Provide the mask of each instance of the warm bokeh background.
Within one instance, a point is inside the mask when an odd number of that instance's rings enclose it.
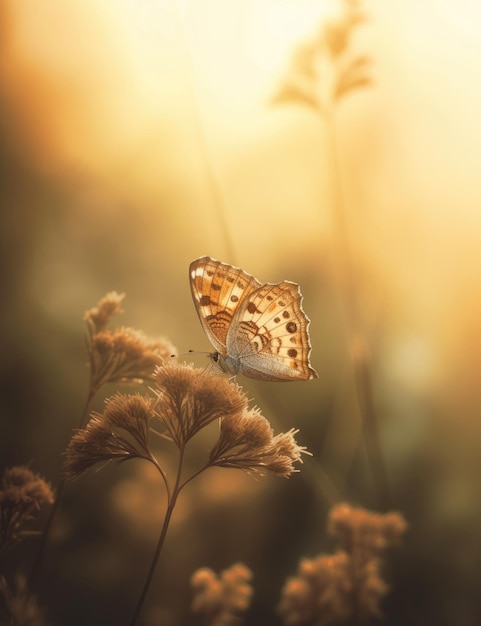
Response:
[[[104,293],[114,289],[127,293],[122,321],[154,335],[167,335],[180,351],[209,349],[191,301],[187,272],[189,261],[203,253],[236,264],[265,281],[288,279],[301,283],[305,308],[312,320],[313,364],[321,374],[318,382],[281,385],[241,381],[278,428],[300,427],[299,440],[315,454],[289,482],[271,477],[257,481],[227,470],[213,471],[183,494],[146,608],[149,624],[188,624],[189,576],[196,567],[207,565],[219,570],[240,559],[255,571],[256,595],[249,625],[277,624],[273,611],[283,579],[294,572],[298,559],[327,548],[324,526],[331,495],[376,509],[376,495],[362,446],[339,289],[330,251],[332,227],[323,120],[303,106],[272,106],[270,99],[284,74],[294,46],[313,31],[330,7],[320,0],[168,0],[147,1],[3,0],[0,4],[1,244],[1,467],[26,463],[57,484],[61,453],[81,413],[88,380],[82,316]],[[339,109],[337,123],[349,232],[356,270],[356,288],[372,356],[371,376],[394,504],[406,517],[411,528],[389,574],[394,589],[385,606],[389,624],[473,626],[480,623],[481,535],[481,211],[481,88],[481,8],[468,0],[369,0],[358,44],[373,59],[374,86],[351,96]],[[162,491],[157,478],[135,463],[90,474],[68,488],[40,589],[54,625],[123,623],[138,596],[162,517]]]

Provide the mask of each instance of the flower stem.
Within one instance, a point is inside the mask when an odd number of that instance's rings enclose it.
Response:
[[[322,111],[326,123],[328,159],[331,168],[330,177],[332,188],[333,227],[335,240],[334,244],[342,297],[345,310],[349,346],[355,382],[357,402],[361,419],[364,440],[380,507],[390,509],[392,502],[386,468],[379,437],[379,425],[373,398],[369,358],[367,343],[360,319],[359,307],[354,278],[353,261],[345,215],[345,203],[342,187],[335,129],[334,104]]]
[[[130,622],[130,626],[134,626],[136,623],[142,608],[151,583],[166,536],[177,498],[183,486],[180,484],[183,466],[184,454],[184,448],[180,447],[179,462],[176,480],[172,492],[171,496],[168,501],[168,504],[160,535],[147,577]]]
[[[29,579],[30,583],[35,579],[42,564],[47,543],[50,535],[51,529],[65,486],[65,478],[60,478],[56,491],[56,497],[51,509],[43,532],[40,540],[40,544],[30,573]],[[91,403],[95,394],[95,390],[90,388],[81,416],[79,424],[79,428],[82,428],[86,423],[90,408]]]
[[[224,243],[228,256],[232,262],[236,262],[235,248],[228,221],[228,215],[226,203],[216,174],[203,123],[200,103],[196,93],[192,61],[193,55],[191,51],[188,37],[176,2],[172,6],[172,17],[183,45],[184,57],[184,69],[192,103],[192,115],[198,142],[205,167],[206,181],[212,197],[212,205],[221,235],[219,239]]]

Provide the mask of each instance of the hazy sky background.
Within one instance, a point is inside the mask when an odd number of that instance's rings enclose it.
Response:
[[[326,192],[322,121],[303,107],[271,107],[268,102],[285,72],[293,46],[314,31],[320,18],[333,8],[328,2],[283,0],[176,2],[76,2],[69,0],[35,3],[20,1],[3,3],[3,51],[1,64],[4,99],[20,147],[43,173],[64,186],[82,180],[76,191],[92,219],[102,221],[109,210],[99,198],[106,194],[135,204],[146,220],[172,212],[189,224],[189,210],[213,212],[205,162],[207,156],[229,214],[228,223],[238,243],[239,262],[272,271],[278,257],[323,245],[330,224]],[[437,350],[449,350],[449,332],[461,332],[466,324],[458,303],[479,307],[479,168],[481,145],[480,105],[481,39],[477,25],[481,10],[476,2],[418,1],[367,2],[367,23],[359,30],[358,47],[373,58],[374,87],[353,97],[339,109],[339,131],[352,235],[364,264],[392,293],[393,299],[437,346],[427,360],[437,361]],[[224,257],[220,229],[215,221],[195,220],[199,251]],[[183,228],[181,237],[161,238],[164,251],[190,244],[191,232]]]
[[[89,0],[0,1],[0,84],[4,178],[2,182],[4,325],[4,383],[13,405],[26,395],[18,381],[33,380],[38,371],[52,379],[30,398],[44,408],[39,418],[26,403],[17,423],[4,426],[12,457],[50,463],[48,412],[56,403],[53,391],[63,390],[65,411],[70,399],[82,397],[85,372],[82,313],[109,290],[127,291],[125,322],[153,334],[166,334],[180,351],[209,349],[191,300],[187,271],[190,261],[203,253],[240,266],[263,281],[292,280],[301,284],[305,308],[312,321],[313,364],[322,376],[312,385],[276,389],[277,408],[313,433],[312,411],[322,412],[332,397],[347,398],[339,381],[349,368],[331,256],[332,222],[324,119],[305,106],[272,105],[272,97],[285,75],[295,46],[313,34],[336,4],[319,0]],[[445,545],[448,528],[460,542],[479,512],[479,477],[481,334],[481,175],[481,6],[473,0],[369,0],[363,4],[367,18],[355,37],[355,49],[372,57],[373,86],[350,95],[337,111],[337,133],[349,231],[363,324],[370,342],[375,395],[382,421],[382,436],[393,479],[413,516],[423,518],[413,536],[432,541],[432,554]],[[327,468],[347,475],[359,442],[359,423],[353,419],[348,397],[346,407],[329,424],[331,436],[320,458]],[[453,556],[461,571],[472,573],[474,549],[465,546]],[[20,438],[24,422],[33,428],[29,443]],[[64,423],[64,435],[56,434],[58,450],[71,428]],[[224,219],[232,246],[223,234]]]

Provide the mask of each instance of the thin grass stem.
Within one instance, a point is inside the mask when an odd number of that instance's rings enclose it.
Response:
[[[193,56],[190,49],[189,40],[184,28],[177,4],[177,0],[173,0],[170,4],[172,7],[172,15],[175,26],[179,35],[179,40],[183,42],[184,56],[184,64],[186,79],[193,105],[192,108],[195,128],[198,140],[205,166],[206,180],[213,200],[212,206],[215,213],[220,228],[222,239],[226,248],[226,252],[231,262],[236,263],[236,254],[227,219],[227,208],[212,161],[211,151],[209,149],[201,114],[201,107],[195,89],[194,73],[192,67],[192,60]]]
[[[167,502],[169,503],[171,499],[171,492],[169,483],[167,477],[166,473],[157,460],[151,453],[149,457],[143,457],[147,460],[153,463],[153,464],[159,472],[162,478],[166,488],[167,498]]]
[[[334,105],[326,108],[322,114],[326,123],[328,159],[331,185],[334,241],[336,261],[338,266],[342,300],[345,311],[349,348],[351,352],[351,360],[355,382],[355,389],[362,427],[363,438],[379,503],[384,510],[391,509],[392,501],[386,467],[379,436],[379,423],[373,396],[369,357],[367,351],[365,333],[362,327],[357,292],[354,280],[353,259],[346,222],[344,193],[343,192],[337,143]]]

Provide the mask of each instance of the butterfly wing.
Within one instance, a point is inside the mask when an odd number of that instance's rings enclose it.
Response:
[[[318,378],[318,374],[311,366],[309,359],[311,348],[308,331],[310,321],[302,308],[302,296],[298,285],[288,281],[279,283],[262,285],[254,291],[246,294],[235,315],[226,337],[227,352],[238,364],[238,369],[247,376],[258,379],[274,381],[308,380]]]
[[[262,284],[253,277],[239,268],[215,260],[205,255],[193,261],[190,266],[190,285],[195,306],[204,331],[215,349],[222,355],[226,355],[226,337],[234,316],[247,295],[259,288]]]

